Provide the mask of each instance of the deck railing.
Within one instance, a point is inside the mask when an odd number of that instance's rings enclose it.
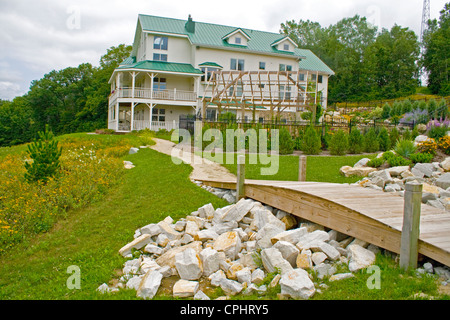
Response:
[[[111,93],[110,100],[111,102],[116,98],[136,98],[160,100],[186,101],[196,102],[197,98],[197,94],[195,92],[191,91],[173,89],[157,90],[153,90],[149,88],[135,88],[133,96],[133,89],[129,87],[123,87],[117,89]]]

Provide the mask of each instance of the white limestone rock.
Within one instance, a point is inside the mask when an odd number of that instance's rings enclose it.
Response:
[[[175,255],[185,250],[190,248],[194,249],[197,254],[202,250],[202,242],[198,241],[194,241],[186,245],[170,249],[164,253],[159,257],[155,260],[157,264],[161,266],[162,267],[164,266],[175,267]]]
[[[180,279],[174,284],[173,289],[173,297],[179,297],[181,298],[192,297],[196,294],[199,289],[199,282],[195,281],[190,281],[182,279]]]
[[[222,278],[219,285],[222,289],[227,295],[235,295],[241,292],[244,288],[242,284],[237,281],[226,279],[228,278]]]
[[[126,245],[119,250],[119,254],[120,254],[125,257],[132,253],[130,252],[133,248],[138,250],[142,248],[148,244],[151,240],[151,236],[148,234],[143,234]]]
[[[263,270],[259,268],[256,268],[252,273],[252,275],[251,282],[257,285],[261,283],[264,279],[265,278],[265,274]]]
[[[238,201],[235,205],[231,206],[222,216],[222,220],[226,222],[229,221],[234,221],[238,222],[242,220],[242,219],[253,207],[255,202],[253,200],[249,199],[242,198],[242,199]]]
[[[261,251],[261,258],[265,269],[269,272],[274,272],[278,270],[283,274],[292,270],[293,269],[290,263],[285,259],[283,257],[281,253],[278,249],[274,248],[268,248]]]
[[[210,299],[202,290],[198,290],[196,294],[195,292],[194,299],[195,300],[210,300]]]
[[[218,251],[223,251],[227,257],[231,260],[235,260],[242,247],[241,241],[239,236],[236,231],[230,231],[220,235],[214,242],[213,248]]]
[[[314,295],[315,291],[314,284],[309,277],[309,274],[305,270],[297,268],[290,271],[282,275],[280,281],[281,290],[281,294],[289,296],[295,299],[308,299]]]
[[[272,246],[272,238],[278,234],[279,234],[285,230],[276,225],[272,224],[266,224],[258,231],[255,238],[259,247],[263,249],[268,248]],[[284,227],[284,225],[285,224],[280,221],[283,225]]]
[[[189,248],[175,255],[175,266],[181,279],[188,280],[198,280],[203,273],[202,264],[195,250],[191,248]]]
[[[200,230],[197,234],[198,241],[199,240],[203,242],[207,240],[216,240],[219,236],[220,235],[211,228],[210,229],[206,229]]]
[[[366,249],[359,245],[355,244],[350,244],[347,248],[350,260],[349,263],[349,270],[352,272],[362,269],[366,268],[371,265],[375,262],[375,254],[371,251]]]
[[[355,276],[354,275],[353,273],[338,273],[340,274],[335,274],[330,277],[329,280],[330,281],[339,281],[345,279],[351,278]]]
[[[311,250],[315,252],[319,251],[325,253],[330,260],[338,260],[340,256],[340,254],[338,250],[329,244],[322,241],[317,242],[311,246]]]
[[[300,252],[298,248],[296,246],[289,242],[285,241],[279,241],[274,244],[273,248],[275,248],[279,250],[282,255],[282,257],[290,263],[292,267],[296,267],[296,263],[297,257],[298,256]]]
[[[255,206],[250,212],[254,214],[253,220],[250,226],[251,229],[257,231],[269,224],[273,225],[284,231],[286,230],[286,226],[282,221],[278,219],[268,210],[264,208],[262,209],[259,207]]]
[[[282,232],[276,235],[272,238],[271,237],[271,241],[274,245],[277,241],[285,241],[289,242],[294,245],[298,243],[302,236],[306,235],[308,233],[307,228],[303,227],[304,228],[298,228],[285,231]]]
[[[140,233],[143,234],[149,234],[151,237],[159,235],[161,232],[162,231],[159,225],[152,223],[151,223],[139,229]]]
[[[215,211],[213,205],[210,203],[203,206],[198,209],[199,217],[209,220],[209,221],[213,219]]]
[[[219,270],[220,264],[222,260],[221,256],[218,251],[213,249],[209,247],[207,247],[201,251],[199,255],[202,262],[203,270],[203,275],[207,277]]]
[[[307,249],[308,249],[317,242],[321,241],[325,242],[329,240],[329,234],[326,232],[322,230],[316,230],[312,232],[307,234],[300,238],[300,239],[296,245],[300,250]]]
[[[151,299],[154,297],[158,290],[160,286],[162,278],[163,278],[162,274],[158,271],[150,271],[142,279],[137,291],[137,296],[144,299]]]

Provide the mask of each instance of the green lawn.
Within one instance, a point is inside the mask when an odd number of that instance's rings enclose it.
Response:
[[[136,299],[135,290],[122,290],[118,293],[103,296],[95,291],[100,284],[117,278],[125,260],[117,253],[121,247],[132,240],[135,229],[150,223],[155,223],[170,215],[175,220],[185,216],[205,204],[211,202],[215,208],[229,204],[190,182],[189,178],[192,168],[186,164],[174,165],[168,156],[149,149],[142,149],[136,154],[124,157],[137,165],[134,169],[126,171],[121,181],[100,201],[83,208],[72,210],[48,232],[25,240],[6,253],[0,256],[0,300],[15,299]],[[421,292],[437,297],[437,282],[431,277],[419,278],[410,273],[403,273],[392,259],[378,254],[377,263],[381,270],[381,289],[368,289],[367,284],[370,274],[364,271],[357,272],[355,278],[335,282],[321,281],[328,285],[329,289],[322,289],[322,294],[317,293],[312,299],[409,299],[414,293]],[[351,182],[335,172],[341,165],[353,164],[363,156],[354,157],[308,157],[308,180],[339,182]],[[280,170],[273,179],[296,180],[298,169],[298,157],[286,156],[280,159]],[[68,289],[66,283],[71,274],[67,274],[67,268],[73,265],[80,267],[81,289]],[[260,178],[258,165],[249,165],[247,170],[248,178]],[[261,298],[276,299],[280,289],[278,285]],[[110,139],[111,144],[121,136],[94,136],[86,139]],[[256,294],[248,297],[240,295],[235,299],[262,299]],[[64,137],[68,139],[86,138],[84,134],[77,134]],[[236,166],[226,165],[232,172]],[[265,282],[268,283],[273,275],[269,275]],[[157,299],[168,298],[167,296],[156,296]],[[221,294],[221,290],[217,289],[215,295]],[[346,266],[338,272],[346,272]]]
[[[340,168],[347,165],[352,166],[361,159],[366,157],[371,158],[375,158],[374,154],[370,155],[333,156],[307,156],[307,173],[306,177],[307,181],[342,183],[353,183],[360,180],[360,177],[352,177],[346,178],[339,173]],[[278,169],[275,175],[263,175],[260,168],[269,168],[271,164],[261,164],[258,157],[257,164],[251,164],[249,160],[250,155],[246,154],[246,164],[245,171],[247,179],[264,180],[298,181],[299,160],[299,156],[289,155],[279,156]],[[211,155],[204,152],[204,157],[211,159],[223,164],[230,172],[237,174],[237,155],[234,156],[234,160],[232,164],[227,163],[225,154]],[[276,165],[272,164],[272,168]]]
[[[135,298],[136,293],[132,291],[123,291],[119,294],[110,296],[97,294],[95,290],[99,285],[116,277],[116,270],[122,269],[125,259],[118,254],[118,250],[133,239],[133,234],[136,229],[149,223],[161,221],[165,216],[170,216],[176,220],[186,215],[207,203],[211,202],[216,207],[222,207],[229,204],[192,183],[188,178],[192,168],[187,165],[173,165],[168,156],[149,149],[142,149],[136,154],[125,157],[136,165],[134,169],[127,171],[119,186],[112,189],[102,201],[81,209],[71,211],[66,219],[61,221],[47,233],[25,241],[0,257],[0,299],[103,299],[107,298],[128,299]],[[73,264],[80,268],[81,280],[81,290],[67,289],[66,282],[69,276],[66,269]]]

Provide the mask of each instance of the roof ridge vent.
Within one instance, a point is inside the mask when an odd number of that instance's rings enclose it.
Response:
[[[195,23],[192,18],[190,14],[189,13],[188,20],[185,25],[185,28],[187,32],[191,33],[195,33]]]

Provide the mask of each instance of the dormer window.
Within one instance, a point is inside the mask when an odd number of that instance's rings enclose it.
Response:
[[[272,43],[272,47],[273,47],[277,50],[289,52],[294,52],[294,50],[297,46],[298,48],[297,44],[288,37],[284,37]]]
[[[283,46],[283,50],[288,51],[290,50],[290,48],[289,44],[285,43]]]
[[[242,39],[240,38],[242,37],[235,37],[235,43],[237,44],[241,44]]]
[[[245,31],[240,28],[238,28],[222,37],[222,39],[230,44],[232,44],[242,46],[247,46],[247,42],[250,41],[250,37]]]

